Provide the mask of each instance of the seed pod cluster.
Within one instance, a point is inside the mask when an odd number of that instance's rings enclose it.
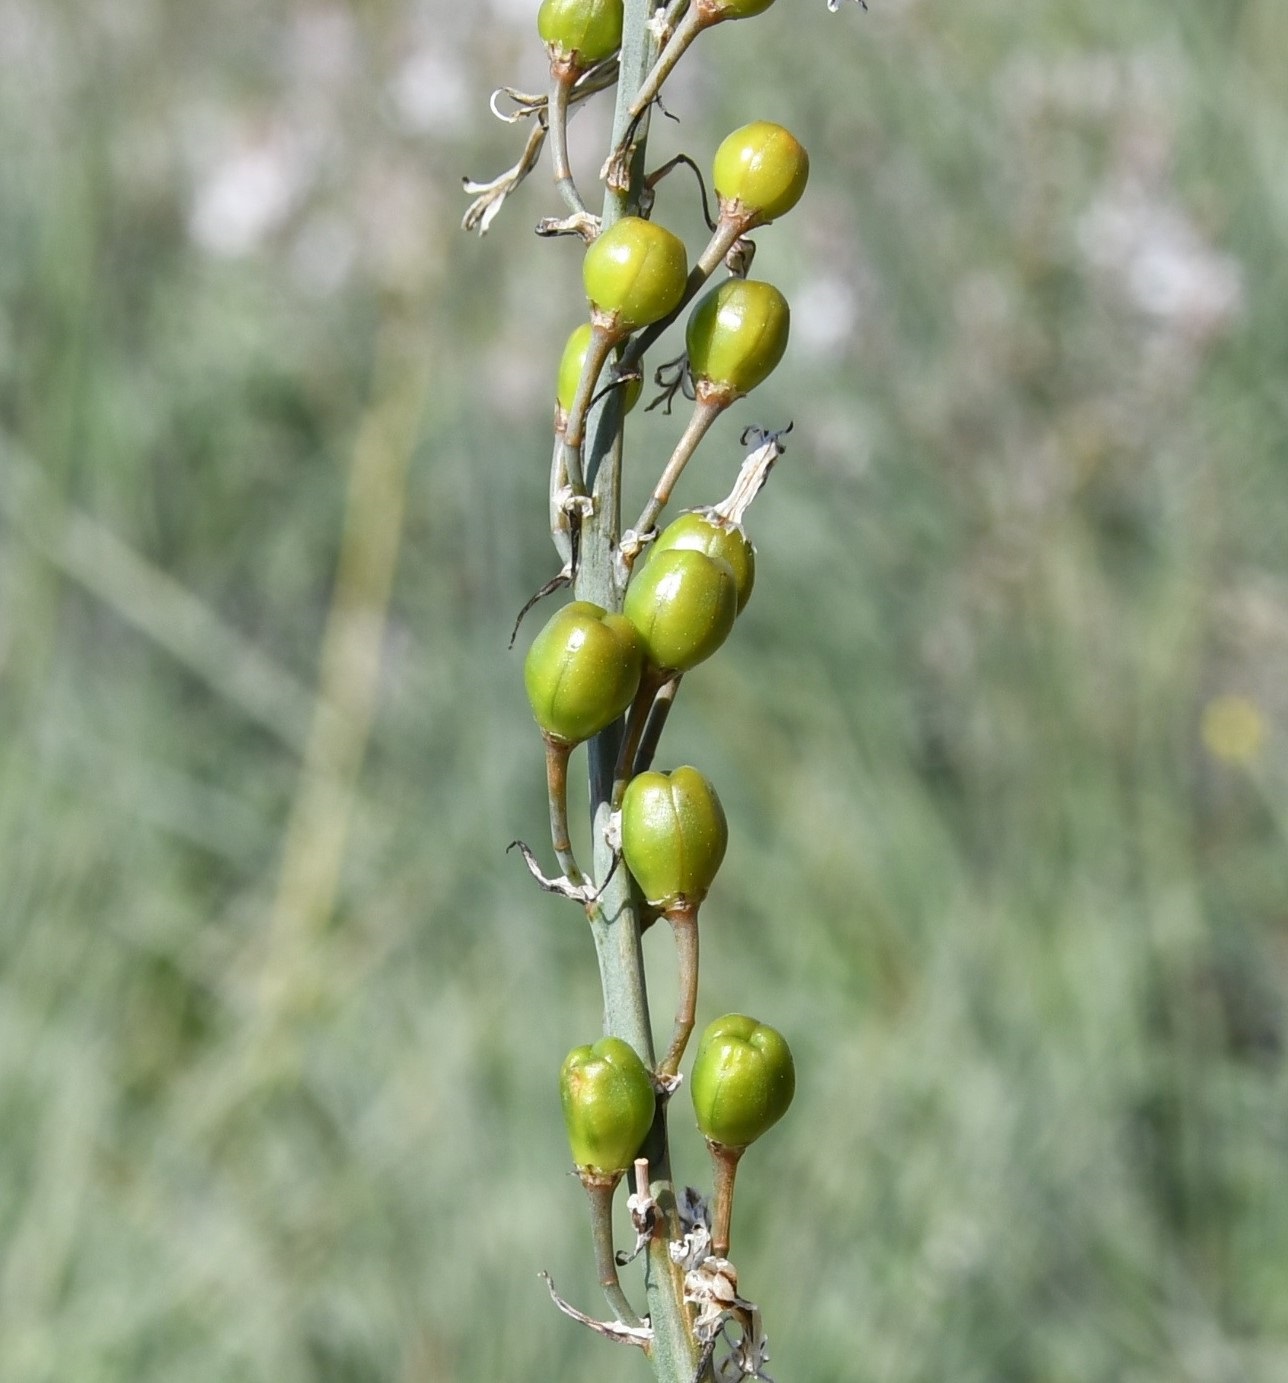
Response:
[[[756,552],[741,522],[758,482],[741,501],[685,511],[663,526],[658,521],[687,462],[719,413],[759,387],[780,363],[788,344],[791,312],[775,285],[743,276],[751,255],[744,236],[785,216],[801,200],[809,175],[809,156],[790,130],[758,118],[728,134],[715,152],[712,176],[720,213],[710,242],[693,261],[683,240],[651,216],[662,174],[632,188],[632,215],[610,202],[601,225],[576,190],[564,136],[569,103],[614,81],[613,55],[623,46],[623,0],[542,0],[536,26],[549,55],[552,86],[543,118],[551,135],[555,188],[572,215],[545,228],[579,234],[586,242],[581,270],[588,313],[568,337],[555,375],[555,450],[551,470],[551,518],[565,570],[547,588],[571,583],[574,596],[536,633],[524,661],[524,686],[546,746],[552,844],[564,876],[547,880],[524,854],[542,886],[580,903],[599,945],[621,947],[622,928],[664,920],[673,931],[680,993],[670,1047],[655,1061],[648,1032],[635,1024],[631,1043],[613,1034],[570,1051],[558,1083],[572,1159],[590,1195],[599,1277],[620,1322],[633,1318],[616,1278],[611,1199],[615,1185],[661,1130],[698,1009],[698,916],[715,885],[729,843],[726,815],[714,785],[691,764],[664,771],[651,766],[680,684],[721,649],[753,594]],[[702,1035],[688,1082],[696,1121],[711,1151],[715,1191],[713,1243],[717,1257],[727,1253],[734,1169],[745,1150],[784,1115],[794,1094],[795,1072],[788,1044],[777,1030],[747,1015],[727,1014],[710,1023]],[[605,431],[593,411],[596,398],[619,387],[621,408],[604,416],[623,420],[639,397],[646,353],[665,330],[683,323],[685,350],[678,379],[695,408],[626,543],[616,514],[620,487],[603,489],[604,466],[620,469],[622,453],[582,455],[586,434]],[[639,176],[637,123],[686,49],[708,27],[761,14],[774,0],[693,0],[662,34],[656,63],[622,110],[636,119],[604,166],[611,188]],[[570,839],[566,802],[568,762],[577,745],[596,738],[594,763],[616,763],[609,795],[597,776],[591,815],[620,855],[595,887],[578,869]],[[615,1034],[622,1025],[605,989],[607,1026]],[[616,872],[614,911],[601,902]]]

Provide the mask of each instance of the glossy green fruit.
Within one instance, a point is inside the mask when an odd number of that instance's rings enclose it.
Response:
[[[795,1089],[794,1063],[789,1047],[779,1031],[745,1015],[731,1014],[714,1020],[702,1035],[690,1078],[691,1095],[700,1130],[711,1141],[733,1149],[745,1148],[773,1126],[789,1108]]]
[[[694,768],[683,765],[669,774],[653,771],[637,774],[627,786],[622,803],[621,839],[623,855],[648,904],[665,910],[685,904],[695,908],[705,897],[724,857],[729,839],[724,811],[712,784]]]
[[[625,334],[667,316],[681,302],[688,274],[687,255],[683,242],[664,227],[638,217],[624,217],[602,232],[588,248],[583,263],[583,282],[588,299],[594,309],[613,318]]]
[[[755,575],[755,548],[740,525],[733,524],[706,511],[690,511],[681,514],[663,530],[648,549],[648,561],[659,552],[676,549],[690,549],[700,551],[711,557],[718,557],[728,562],[734,574],[737,590],[737,609],[740,614],[753,590]]]
[[[689,549],[673,549],[652,556],[636,574],[626,592],[623,613],[640,633],[648,662],[656,669],[685,672],[711,656],[723,644],[733,626],[737,611],[737,585],[731,566],[722,559]]]
[[[568,339],[559,365],[556,396],[559,407],[566,413],[571,409],[580,380],[586,354],[591,341],[592,327],[588,321],[575,329]],[[624,407],[625,412],[631,412],[641,395],[643,384],[642,379],[633,379],[622,387]]]
[[[537,26],[541,38],[555,50],[555,56],[567,59],[575,57],[579,67],[589,67],[611,56],[621,45],[624,10],[623,0],[543,0],[538,13]]]
[[[652,1124],[656,1097],[649,1072],[631,1046],[621,1039],[610,1037],[572,1049],[564,1061],[560,1075],[561,1102],[573,1159],[578,1168],[598,1175],[611,1176],[630,1167]]]
[[[785,298],[774,286],[760,281],[729,279],[704,296],[691,314],[686,331],[686,344],[692,373],[699,382],[706,381],[737,396],[748,394],[774,370],[787,348],[791,314]]]
[[[792,210],[803,194],[809,176],[809,159],[806,150],[786,128],[768,121],[757,121],[733,131],[720,145],[713,161],[713,183],[723,209],[732,208],[758,226],[772,221]]]
[[[642,671],[643,644],[635,626],[621,615],[609,613],[593,603],[577,601],[559,609],[533,641],[524,663],[525,684],[536,721],[547,734],[564,743],[576,744],[598,733],[620,716],[634,698]]]

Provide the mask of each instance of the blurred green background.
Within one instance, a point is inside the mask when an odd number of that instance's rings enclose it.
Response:
[[[507,639],[515,611],[555,566],[544,517],[554,359],[581,312],[576,245],[529,234],[556,206],[543,176],[524,186],[483,241],[462,234],[460,176],[493,177],[523,140],[486,113],[493,86],[541,84],[533,1],[0,0],[0,1378],[6,1383],[581,1383],[648,1373],[553,1312],[536,1271],[596,1310],[581,1188],[569,1177],[554,1076],[565,1049],[599,1030],[595,961],[575,913],[534,890],[505,844],[545,829],[539,746]],[[1270,1383],[1288,1378],[1288,746],[1288,11],[1279,0],[1087,0],[1075,5],[872,0],[872,12],[789,0],[707,35],[677,74],[653,149],[708,160],[725,131],[758,116],[790,124],[812,151],[813,184],[799,211],[761,235],[757,265],[794,303],[794,346],[772,381],[720,423],[683,482],[680,503],[712,502],[729,488],[747,423],[797,427],[751,518],[761,557],[757,593],[725,651],[686,682],[661,761],[696,761],[720,786],[733,843],[704,916],[702,1020],[738,1008],[780,1025],[796,1049],[801,1087],[791,1116],[744,1161],[735,1235],[743,1289],[764,1306],[779,1383]],[[680,421],[641,413],[631,421],[631,496],[642,498]],[[662,186],[657,215],[699,244],[693,184],[682,173]],[[573,122],[574,160],[590,180],[605,150],[606,103]],[[683,1099],[675,1120],[679,1176],[707,1181]],[[661,1024],[673,997],[666,938],[649,935]]]

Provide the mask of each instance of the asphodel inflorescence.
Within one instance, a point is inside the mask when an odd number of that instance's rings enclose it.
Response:
[[[484,233],[550,144],[554,191],[562,211],[536,228],[544,236],[577,236],[584,245],[582,322],[564,343],[550,343],[554,403],[548,520],[560,568],[538,593],[572,592],[532,640],[523,668],[526,687],[545,749],[554,876],[543,874],[535,850],[515,841],[541,887],[574,903],[587,919],[605,995],[601,1036],[570,1051],[558,1082],[574,1163],[589,1197],[595,1266],[612,1318],[597,1320],[549,1289],[558,1307],[607,1339],[640,1347],[664,1383],[764,1377],[768,1351],[760,1310],[740,1293],[730,1254],[734,1171],[747,1148],[786,1112],[796,1084],[791,1054],[783,1035],[754,1017],[725,1014],[707,1025],[689,1080],[695,1117],[712,1153],[712,1205],[692,1190],[677,1198],[667,1143],[667,1114],[699,1008],[699,909],[716,884],[729,830],[715,786],[694,766],[653,769],[681,682],[719,652],[751,595],[756,554],[744,526],[746,512],[782,452],[784,434],[750,429],[732,490],[722,502],[685,512],[658,526],[687,463],[717,417],[753,391],[777,366],[789,344],[790,305],[776,286],[747,278],[757,232],[792,211],[806,189],[810,161],[799,139],[755,110],[709,156],[718,211],[695,258],[659,216],[661,198],[680,195],[661,179],[687,155],[651,172],[646,161],[649,117],[671,75],[707,29],[766,12],[774,0],[544,0],[534,4],[534,40],[546,44],[550,77],[546,94],[500,89],[492,109],[511,123],[531,122],[517,164],[489,183],[465,182],[474,199],[463,224]],[[620,499],[627,416],[646,376],[646,356],[671,328],[683,329],[684,353],[655,371],[669,405],[680,392],[693,404],[634,524],[622,528]],[[613,130],[594,199],[578,186],[569,160],[566,126],[572,108],[611,89],[618,93]],[[640,935],[660,918],[673,935],[680,994],[667,1047],[655,1053]],[[578,853],[570,837],[567,803],[569,757],[586,743],[592,810],[591,838]],[[637,1238],[630,1253],[614,1245],[612,1209],[616,1188],[634,1179],[628,1205]],[[635,1258],[643,1261],[643,1304],[633,1303],[617,1269]]]

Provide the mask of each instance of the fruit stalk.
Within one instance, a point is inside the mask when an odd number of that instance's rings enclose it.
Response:
[[[631,103],[630,114],[634,117],[640,116],[657,97],[664,83],[689,47],[710,21],[702,12],[698,4],[691,3],[670,36],[665,48],[642,82]]]
[[[620,1176],[609,1179],[583,1178],[590,1208],[592,1235],[599,1283],[617,1319],[625,1325],[638,1327],[641,1323],[624,1292],[618,1276],[613,1234],[613,1198]]]
[[[654,699],[645,728],[634,757],[629,776],[633,777],[648,770],[652,765],[660,740],[680,685],[682,674],[677,673],[665,683]]]
[[[716,1257],[727,1258],[729,1250],[733,1199],[738,1163],[745,1149],[728,1147],[708,1141],[713,1175],[713,1206],[712,1251]]]
[[[678,968],[678,997],[671,1043],[658,1068],[660,1075],[673,1078],[677,1073],[695,1023],[699,973],[699,945],[698,910],[696,906],[681,905],[667,911],[666,917],[672,929],[676,949]]]
[[[549,810],[552,848],[564,876],[573,887],[580,887],[584,880],[574,856],[571,844],[567,812],[567,773],[571,747],[547,735],[543,735],[546,757]]]
[[[635,525],[635,532],[646,535],[655,525],[686,465],[712,425],[732,400],[724,397],[700,397],[695,405],[687,425],[655,486],[654,491]]]
[[[657,694],[669,679],[658,675],[653,669],[646,668],[642,675],[639,689],[627,715],[624,732],[619,744],[610,803],[613,811],[620,809],[625,790],[634,773],[633,768]]]
[[[569,410],[560,445],[562,449],[561,461],[567,481],[576,495],[584,494],[583,440],[594,390],[613,347],[613,338],[601,330],[593,329],[576,394]]]
[[[567,127],[570,94],[580,73],[577,68],[565,68],[552,75],[548,104],[548,122],[555,184],[557,190],[571,213],[583,215],[588,211],[573,179],[568,152]]]

